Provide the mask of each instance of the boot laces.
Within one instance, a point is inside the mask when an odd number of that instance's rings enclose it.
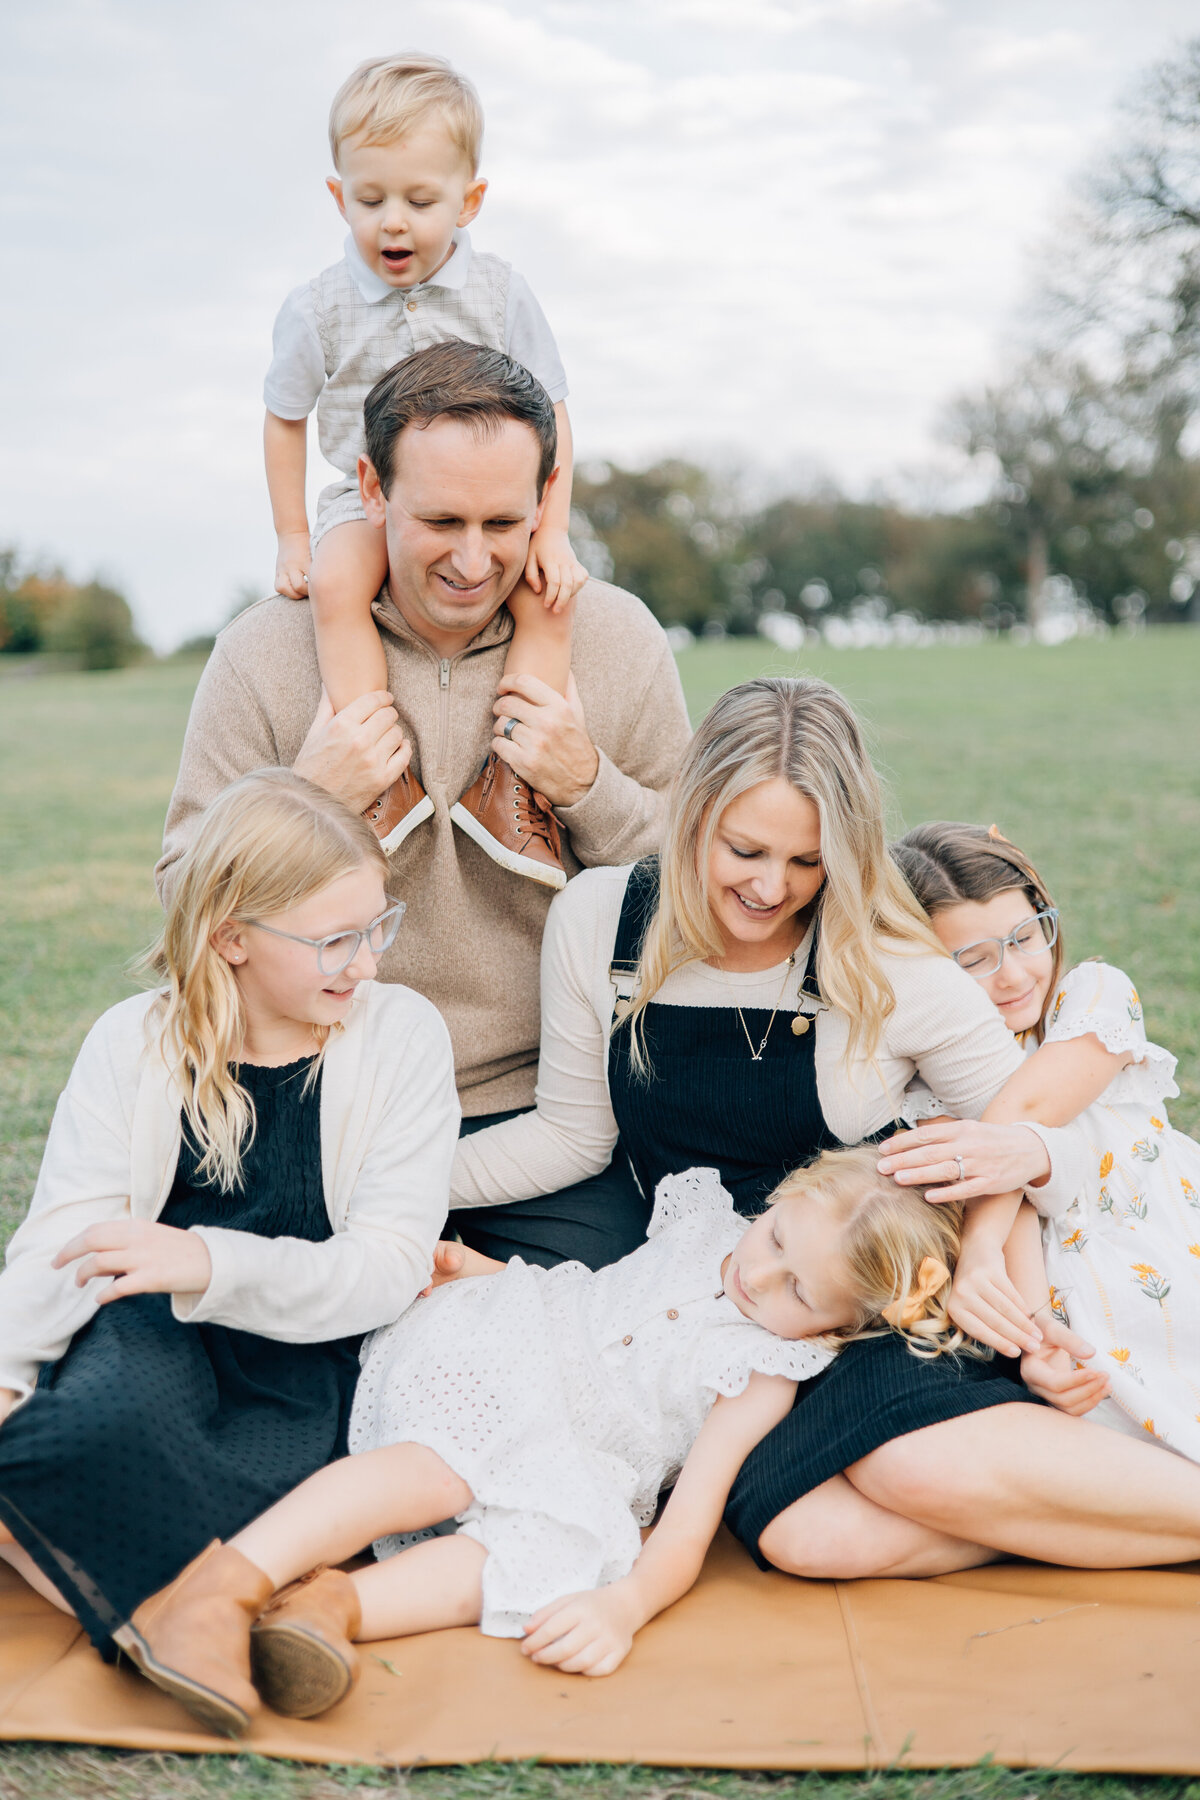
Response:
[[[553,852],[555,848],[556,823],[539,795],[523,780],[515,779],[513,784],[515,820],[519,831],[522,835],[540,837]]]

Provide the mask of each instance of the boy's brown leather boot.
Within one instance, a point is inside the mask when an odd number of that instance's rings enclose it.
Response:
[[[544,798],[492,752],[477,778],[452,807],[449,815],[495,862],[511,871],[557,890],[565,886],[566,876],[562,861],[559,826]]]
[[[361,1608],[353,1581],[341,1570],[320,1567],[279,1591],[253,1628],[251,1646],[254,1680],[261,1698],[276,1712],[289,1717],[308,1718],[323,1712],[341,1700],[359,1677],[359,1657],[352,1641],[361,1626]]]
[[[114,1637],[121,1650],[149,1680],[181,1702],[194,1717],[212,1731],[225,1736],[241,1735],[261,1706],[250,1678],[250,1627],[273,1592],[270,1578],[235,1549],[215,1540],[173,1582],[141,1604]]]
[[[386,853],[391,855],[415,828],[433,815],[435,805],[411,770],[406,769],[387,790],[377,797],[362,815],[374,831]]]

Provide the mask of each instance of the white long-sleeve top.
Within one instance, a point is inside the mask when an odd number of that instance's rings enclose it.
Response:
[[[334,1235],[320,1243],[218,1227],[194,1227],[209,1249],[213,1275],[203,1294],[173,1297],[173,1311],[181,1321],[215,1323],[287,1342],[321,1342],[370,1330],[394,1320],[425,1284],[447,1208],[449,1174],[460,1117],[448,1031],[434,1006],[399,985],[360,984],[343,1031],[334,1034],[326,1049],[319,1102],[323,1187]],[[88,1035],[57,1105],[29,1214],[10,1242],[0,1282],[0,1385],[28,1397],[41,1364],[61,1358],[73,1335],[94,1315],[106,1278],[76,1286],[77,1263],[55,1270],[52,1259],[70,1239],[91,1225],[123,1217],[157,1219],[171,1191],[181,1144],[181,1101],[146,1019],[155,995],[142,993],[107,1010]]]
[[[535,1110],[460,1139],[451,1179],[452,1204],[463,1207],[497,1204],[557,1191],[604,1169],[619,1135],[608,1092],[608,1046],[615,994],[609,971],[629,867],[585,869],[555,898],[548,915],[541,960],[542,1023]],[[886,1021],[874,1063],[860,1055],[847,1064],[848,1017],[830,1008],[815,1016],[815,1059],[818,1094],[827,1125],[844,1143],[855,1143],[900,1116],[901,1096],[917,1076],[957,1115],[977,1118],[1023,1061],[1020,1048],[979,986],[946,955],[899,949],[881,952],[881,961],[895,992],[896,1008]],[[789,1030],[810,946],[806,938],[782,992],[785,964],[759,972],[734,974],[695,963],[673,973],[655,996],[658,1005],[780,1009],[775,1030]],[[1034,1195],[1040,1205],[1066,1203],[1049,1182]],[[1058,1134],[1040,1132],[1050,1147]]]

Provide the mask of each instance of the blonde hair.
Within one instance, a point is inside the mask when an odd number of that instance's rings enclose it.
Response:
[[[401,138],[430,113],[436,113],[447,134],[468,165],[472,176],[478,172],[484,126],[482,107],[474,86],[442,57],[413,51],[366,60],[340,86],[332,103],[329,121],[329,142],[335,167],[340,167],[340,149],[347,139],[361,135],[367,144],[390,144]]]
[[[813,802],[818,812],[824,882],[817,901],[820,927],[816,974],[822,998],[849,1018],[847,1061],[857,1052],[873,1060],[896,999],[878,954],[881,935],[944,956],[945,951],[888,854],[882,790],[853,711],[838,690],[815,678],[762,677],[732,688],[718,700],[697,729],[671,791],[661,856],[658,905],[644,937],[634,1001],[628,1012],[633,1063],[644,1074],[647,1064],[640,1015],[672,972],[690,963],[719,957],[725,948],[711,909],[708,878],[710,856],[722,815],[733,800],[764,782],[781,778]]]
[[[954,1326],[948,1312],[953,1270],[960,1246],[963,1211],[961,1204],[929,1204],[921,1187],[903,1187],[877,1171],[878,1147],[868,1144],[824,1153],[811,1164],[788,1175],[769,1197],[770,1206],[804,1200],[819,1203],[842,1229],[839,1249],[856,1303],[856,1316],[848,1325],[826,1335],[826,1342],[837,1345],[898,1330],[914,1355],[927,1359],[953,1352],[982,1357],[990,1354]]]
[[[284,768],[249,773],[217,796],[202,814],[194,839],[180,861],[160,937],[142,961],[142,969],[165,985],[147,1019],[182,1098],[182,1115],[201,1154],[198,1174],[229,1192],[240,1181],[241,1157],[255,1129],[253,1101],[235,1077],[246,1023],[240,989],[229,964],[213,945],[212,935],[225,921],[237,923],[281,913],[366,863],[375,862],[386,876],[388,862],[372,830],[333,796]],[[314,1025],[314,1039],[322,1055],[329,1029]],[[319,1056],[308,1077],[315,1079]]]
[[[1003,892],[1022,891],[1033,912],[1055,909],[1055,902],[1029,857],[1000,832],[999,828],[944,821],[928,823],[913,829],[895,843],[892,853],[918,903],[931,918],[941,911],[964,902],[985,904]],[[1047,1006],[1055,994],[1064,963],[1064,941],[1061,925],[1053,948]],[[1045,1008],[1031,1034],[1039,1045],[1044,1039]]]

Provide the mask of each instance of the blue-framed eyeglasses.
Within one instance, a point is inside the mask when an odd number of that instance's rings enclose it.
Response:
[[[953,960],[975,979],[985,979],[1001,969],[1006,949],[1024,957],[1036,956],[1053,947],[1057,940],[1059,912],[1055,907],[1041,911],[1022,922],[1004,938],[986,938],[961,948],[953,953]]]
[[[316,948],[319,972],[330,977],[338,975],[350,965],[364,941],[373,956],[378,957],[393,944],[407,904],[399,901],[392,904],[366,927],[360,930],[348,930],[319,939],[315,939],[284,931],[253,919],[243,922],[270,934]]]

